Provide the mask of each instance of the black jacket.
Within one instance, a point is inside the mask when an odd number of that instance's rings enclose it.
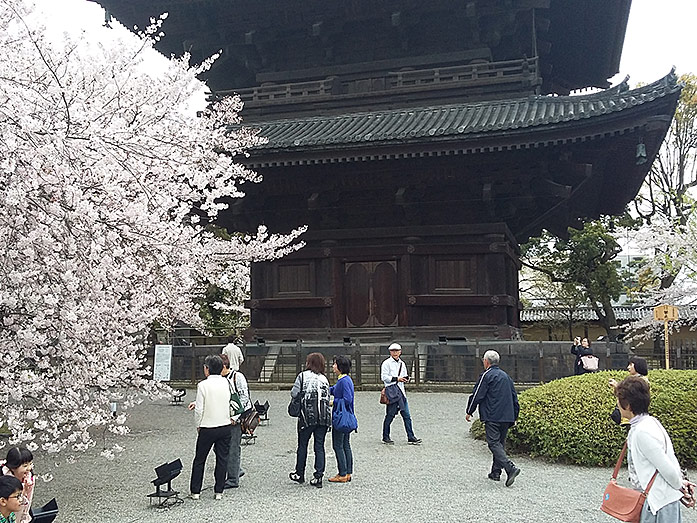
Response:
[[[481,421],[502,422],[514,423],[518,419],[519,405],[517,394],[512,379],[497,365],[493,365],[482,373],[474,387],[473,392],[469,399],[466,413],[471,415],[479,405],[479,416]]]
[[[577,375],[589,372],[584,369],[582,364],[581,357],[587,355],[593,355],[592,349],[588,346],[587,348],[582,345],[572,345],[570,352],[576,355],[574,370],[574,374]]]

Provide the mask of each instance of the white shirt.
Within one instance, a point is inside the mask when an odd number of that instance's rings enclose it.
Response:
[[[405,388],[403,382],[397,382],[392,380],[393,377],[403,377],[408,376],[406,364],[400,359],[396,360],[391,356],[384,361],[383,362],[381,368],[381,378],[386,387],[392,385],[397,384],[397,385],[406,398]],[[401,365],[401,372],[400,369],[400,363]]]
[[[195,405],[195,415],[196,427],[209,428],[218,427],[231,424],[230,413],[230,388],[228,380],[222,376],[212,374],[198,384]]]
[[[633,423],[627,437],[630,466],[630,478],[638,482],[641,489],[645,490],[654,472],[658,469],[658,474],[647,497],[650,511],[655,515],[661,508],[681,498],[682,474],[669,436],[661,424],[654,418],[648,415],[643,415],[637,422]],[[633,479],[632,472],[636,475]]]
[[[239,369],[244,360],[244,357],[241,350],[237,345],[233,343],[229,343],[223,348],[222,353],[228,356],[230,363],[230,370],[235,371]]]

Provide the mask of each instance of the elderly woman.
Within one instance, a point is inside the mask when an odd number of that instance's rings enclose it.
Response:
[[[207,378],[199,383],[197,389],[196,401],[189,405],[189,409],[194,411],[198,435],[190,482],[191,499],[199,500],[202,487],[205,464],[210,451],[213,447],[216,458],[214,476],[215,480],[214,491],[216,500],[221,500],[226,478],[231,437],[230,400],[230,387],[227,380],[221,375],[223,368],[222,359],[217,355],[208,355],[204,363],[204,374]]]
[[[650,401],[649,387],[646,381],[640,377],[630,376],[618,384],[615,390],[619,409],[623,417],[629,419],[630,429],[627,438],[629,479],[636,489],[645,490],[656,472],[656,478],[648,494],[641,513],[640,523],[680,523],[681,517],[679,500],[684,496],[689,488],[689,483],[683,480],[679,464],[675,455],[671,439],[659,421],[647,413]]]
[[[326,362],[325,357],[319,353],[312,353],[307,356],[306,363],[306,370],[298,375],[291,390],[291,398],[300,400],[301,410],[298,420],[297,428],[298,432],[298,442],[295,471],[289,474],[290,479],[298,483],[304,483],[308,446],[310,437],[314,437],[314,474],[309,483],[314,487],[322,488],[322,480],[325,469],[325,439],[328,429],[331,425],[330,389],[328,381],[324,373]]]

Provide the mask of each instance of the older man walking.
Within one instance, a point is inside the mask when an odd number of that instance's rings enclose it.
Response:
[[[500,355],[495,351],[491,350],[485,352],[483,359],[484,371],[480,376],[469,399],[465,418],[469,422],[475,409],[479,407],[479,418],[485,425],[486,440],[493,455],[493,462],[488,478],[495,481],[500,481],[502,469],[508,474],[505,484],[509,488],[521,471],[507,456],[504,448],[507,432],[517,419],[519,412],[519,405],[516,391],[512,380],[507,373],[499,368]]]

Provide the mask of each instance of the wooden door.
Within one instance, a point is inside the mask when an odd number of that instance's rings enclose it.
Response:
[[[398,326],[398,293],[397,262],[393,260],[388,261],[354,262],[345,264],[344,291],[345,299],[346,321],[348,327]]]

